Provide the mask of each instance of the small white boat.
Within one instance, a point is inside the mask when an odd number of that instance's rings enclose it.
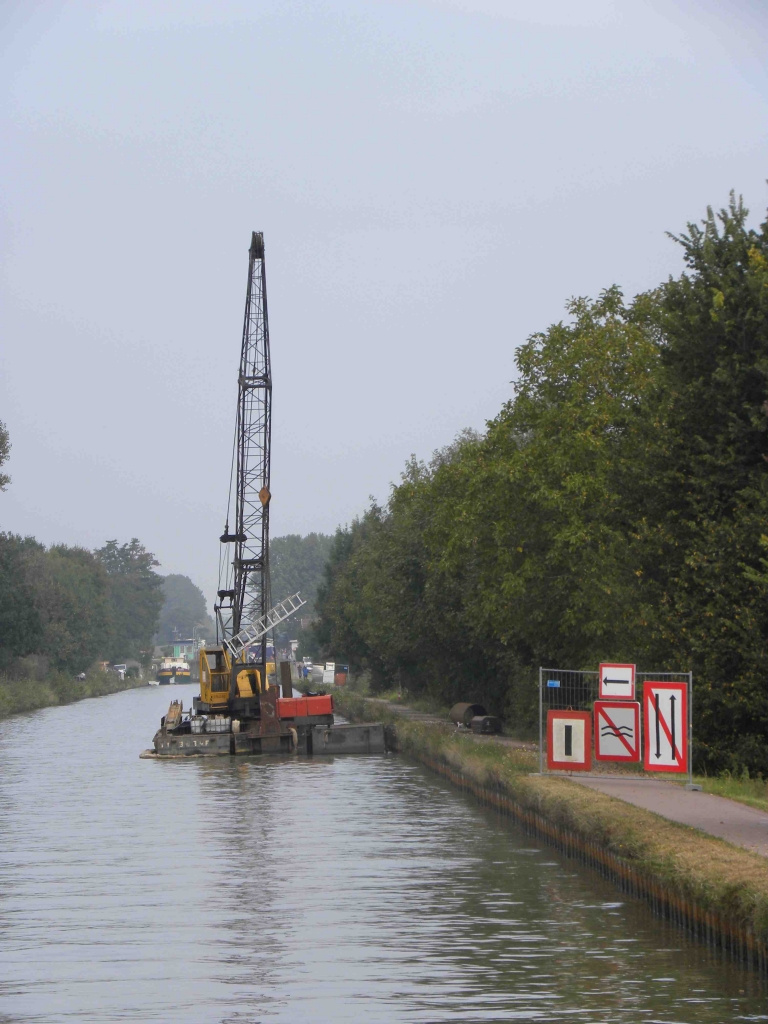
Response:
[[[147,684],[149,686],[158,686],[160,685],[158,680],[149,680]]]

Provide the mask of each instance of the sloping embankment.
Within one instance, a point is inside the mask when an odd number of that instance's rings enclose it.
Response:
[[[76,680],[64,674],[54,674],[43,680],[12,680],[4,676],[0,676],[0,719],[16,714],[69,703],[88,698],[107,695],[144,684],[135,679],[120,680],[116,674],[96,672],[88,675],[84,681]]]
[[[530,775],[536,768],[529,751],[476,740],[471,734],[459,734],[452,725],[414,722],[389,713],[351,693],[333,696],[339,712],[352,720],[384,720],[391,747],[417,759],[552,845],[611,879],[623,891],[648,902],[655,911],[699,938],[768,974],[768,859],[598,792],[574,785],[565,778]]]

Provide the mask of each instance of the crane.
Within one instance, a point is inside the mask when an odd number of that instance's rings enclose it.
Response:
[[[229,497],[221,548],[218,599],[214,606],[217,623],[217,642],[199,651],[200,695],[193,698],[193,713],[184,716],[182,702],[174,699],[153,740],[154,750],[144,752],[149,757],[303,752],[311,755],[319,743],[325,752],[367,753],[384,751],[384,734],[382,725],[334,725],[332,696],[323,693],[294,697],[288,682],[281,698],[279,687],[268,678],[267,639],[269,632],[306,603],[297,593],[271,607],[269,565],[270,458],[272,385],[263,233],[253,231],[249,251],[249,266],[238,378],[238,402],[231,464]]]
[[[230,475],[230,489],[220,557],[219,587],[214,608],[217,624],[217,643],[199,650],[201,694],[192,701],[195,715],[185,721],[178,709],[170,732],[163,723],[155,743],[156,749],[191,745],[190,752],[201,752],[210,746],[215,753],[256,753],[297,748],[313,724],[332,725],[333,719],[331,697],[294,698],[281,692],[268,675],[267,638],[273,628],[305,604],[298,593],[271,607],[269,565],[270,462],[272,385],[264,242],[263,233],[253,231],[251,239],[239,368],[237,409]]]

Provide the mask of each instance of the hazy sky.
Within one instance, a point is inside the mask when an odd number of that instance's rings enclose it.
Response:
[[[740,191],[759,221],[768,200],[768,9],[762,0],[431,0],[391,0],[9,3],[0,4],[2,116],[0,416],[11,432],[11,487],[0,498],[0,529],[91,547],[136,536],[161,559],[162,571],[188,573],[212,598],[225,508],[250,232],[265,232],[274,381],[272,534],[332,530],[364,509],[371,494],[383,501],[410,452],[426,458],[466,426],[481,428],[511,394],[515,348],[531,333],[561,318],[566,298],[619,283],[629,296],[682,269],[679,250],[664,236]]]

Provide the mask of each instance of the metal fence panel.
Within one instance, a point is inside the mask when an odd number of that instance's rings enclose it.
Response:
[[[544,754],[545,750],[545,725],[548,710],[568,710],[593,712],[595,701],[599,699],[599,671],[560,669],[540,667],[539,672],[539,773],[545,774]],[[655,681],[679,682],[687,684],[688,731],[688,784],[692,786],[692,731],[693,677],[691,672],[635,672],[635,701],[640,702],[642,722],[643,692],[643,683]]]

